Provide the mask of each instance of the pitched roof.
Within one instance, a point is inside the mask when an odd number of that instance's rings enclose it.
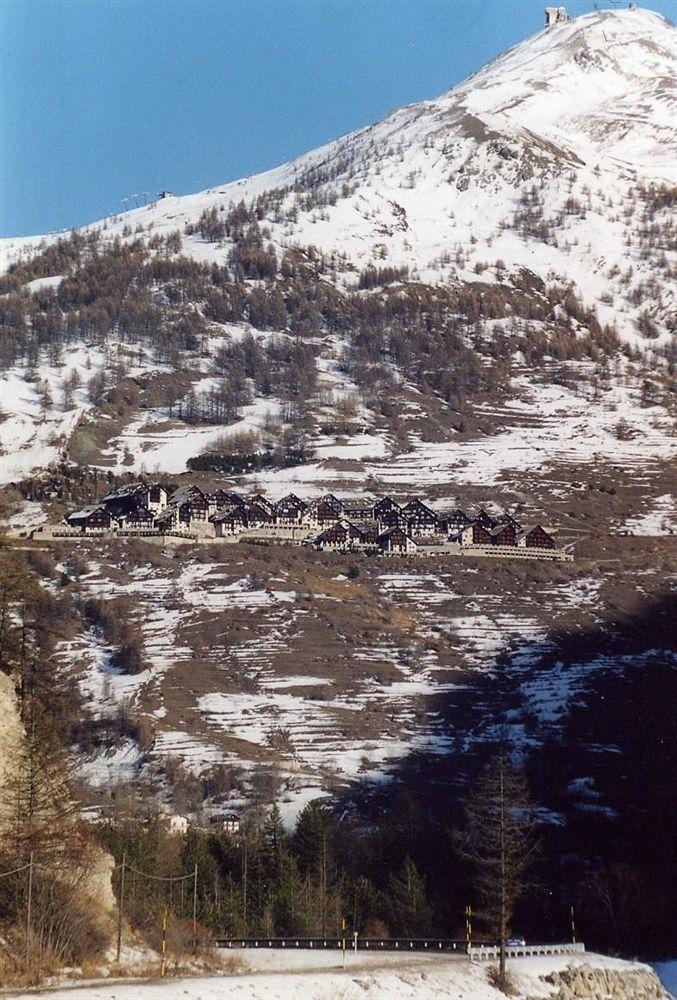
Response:
[[[408,502],[403,509],[405,513],[409,512],[410,513],[416,511],[432,515],[437,518],[437,513],[420,499],[417,498]]]
[[[105,511],[106,509],[103,504],[94,504],[72,513],[67,516],[66,520],[81,520],[89,517],[97,511],[101,510]]]
[[[514,525],[509,522],[501,522],[490,529],[484,529],[489,530],[489,534],[493,537],[498,535],[506,529],[511,530],[516,533],[517,529]]]
[[[378,536],[379,543],[395,533],[399,533],[405,536],[409,541],[414,542],[410,535],[405,532],[403,528],[396,526],[388,529],[382,532]]]
[[[191,485],[182,486],[175,490],[171,497],[171,505],[176,506],[192,501],[196,499],[205,500],[205,496],[199,488]]]
[[[118,500],[126,499],[138,493],[145,491],[147,488],[143,482],[138,482],[117,489],[105,495],[102,499],[102,503],[106,503]]]
[[[355,510],[360,511],[367,510],[372,510],[374,506],[374,500],[363,500],[349,499],[342,502],[343,510],[344,512],[349,513]]]
[[[289,493],[277,501],[276,507],[278,507],[283,504],[292,504],[301,507],[308,507],[307,503],[300,498],[294,493]]]

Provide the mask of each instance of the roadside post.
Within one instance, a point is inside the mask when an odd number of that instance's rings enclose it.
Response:
[[[121,946],[123,915],[125,885],[126,851],[122,857],[119,891],[117,922],[116,961],[119,965],[121,954]]]
[[[169,907],[165,906],[162,923],[162,934],[161,957],[161,968],[160,973],[161,977],[164,977],[166,964],[166,936],[168,919]]]

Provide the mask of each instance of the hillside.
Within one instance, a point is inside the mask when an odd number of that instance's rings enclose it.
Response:
[[[11,538],[45,593],[36,613],[49,623],[50,663],[68,686],[70,732],[82,781],[81,799],[94,810],[113,810],[133,799],[196,815],[203,801],[252,813],[277,800],[289,826],[310,798],[331,796],[351,821],[419,811],[409,848],[446,905],[463,890],[429,845],[439,846],[486,754],[502,739],[528,770],[547,831],[549,858],[566,854],[566,871],[546,875],[557,888],[549,929],[559,934],[571,898],[580,898],[605,946],[663,949],[669,940],[674,859],[667,856],[662,830],[674,828],[674,645],[671,604],[675,575],[675,184],[675,28],[648,10],[613,10],[587,15],[534,35],[435,101],[412,105],[273,171],[191,196],[168,197],[69,234],[3,241],[0,286],[0,480]],[[510,510],[545,525],[575,551],[575,563],[556,565],[417,559],[408,562],[240,544],[157,545],[137,538],[46,543],[31,531],[137,477],[281,495],[423,496],[437,505]],[[626,886],[633,919],[604,921],[605,905],[615,913]],[[125,672],[117,656],[126,645],[137,650],[139,670]],[[658,887],[650,915],[638,903],[647,886]]]

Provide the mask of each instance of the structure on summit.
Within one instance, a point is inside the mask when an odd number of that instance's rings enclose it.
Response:
[[[566,22],[568,20],[566,11],[564,7],[545,7],[545,24],[546,28],[550,27],[558,23]]]

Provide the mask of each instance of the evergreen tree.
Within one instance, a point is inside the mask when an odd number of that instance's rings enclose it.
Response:
[[[335,820],[321,803],[315,799],[304,808],[298,818],[294,841],[295,850],[301,872],[306,874],[305,901],[305,910],[308,928],[312,927],[324,936],[327,934],[331,910],[336,907],[336,900],[332,898],[331,890],[337,885],[336,868],[333,851],[336,828]]]
[[[264,836],[273,856],[278,856],[284,848],[286,843],[286,835],[282,821],[281,813],[277,804],[273,804],[267,815],[264,826]]]
[[[432,913],[427,898],[425,884],[423,879],[411,858],[407,856],[400,872],[391,876],[389,883],[389,892],[393,926],[398,935],[406,937],[418,937],[425,936],[430,928]]]

